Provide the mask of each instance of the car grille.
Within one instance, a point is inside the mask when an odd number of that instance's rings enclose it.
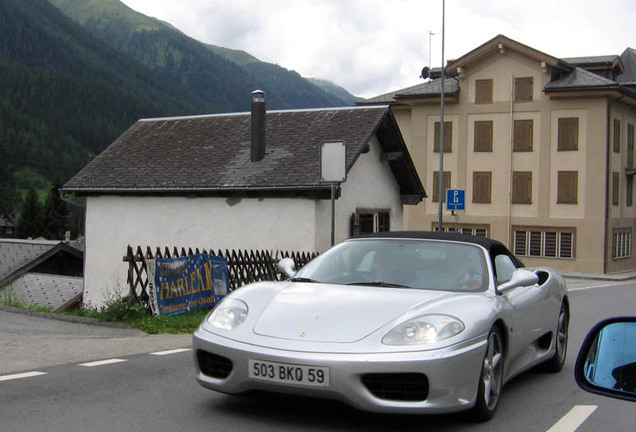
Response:
[[[376,397],[381,399],[399,401],[424,401],[428,396],[429,386],[427,377],[419,373],[375,373],[373,374],[366,374],[362,376],[362,382],[369,391]]]
[[[220,379],[224,379],[231,373],[233,366],[232,362],[227,358],[202,350],[198,350],[196,354],[197,356],[197,361],[200,371],[205,375]]]

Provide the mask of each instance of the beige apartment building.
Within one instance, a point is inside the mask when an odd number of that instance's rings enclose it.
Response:
[[[636,50],[629,48],[621,55],[559,59],[500,35],[455,60],[448,62],[445,70],[444,99],[443,188],[465,190],[465,210],[456,212],[457,220],[444,205],[443,228],[492,237],[505,243],[529,266],[549,266],[563,272],[614,273],[636,269],[636,255],[632,249],[636,215],[634,199],[634,128],[636,124]],[[441,69],[429,79],[418,85],[365,100],[360,104],[390,104],[428,195],[421,204],[404,210],[404,227],[413,230],[434,230],[438,228],[440,152],[440,123]]]

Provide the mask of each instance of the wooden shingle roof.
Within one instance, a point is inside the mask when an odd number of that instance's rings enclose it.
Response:
[[[340,141],[346,143],[346,166],[348,172],[359,156],[366,148],[373,136],[377,137],[384,153],[391,154],[390,166],[397,179],[403,197],[419,201],[425,196],[423,187],[405,145],[394,117],[388,106],[376,106],[305,110],[269,111],[266,115],[266,143],[265,158],[258,162],[250,162],[251,113],[148,119],[139,120],[65,185],[63,190],[81,195],[100,194],[187,194],[228,196],[240,193],[242,196],[256,194],[329,196],[330,187],[320,182],[320,149],[322,143]]]

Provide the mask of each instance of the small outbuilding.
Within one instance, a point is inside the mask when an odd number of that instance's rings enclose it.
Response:
[[[335,243],[354,234],[403,229],[403,206],[418,204],[426,195],[392,112],[388,106],[356,107],[266,112],[262,92],[256,92],[251,112],[230,114],[146,119],[139,120],[64,186],[64,192],[86,197],[85,268],[84,302],[89,305],[100,305],[113,296],[127,293],[127,265],[122,259],[128,246],[177,247],[222,250],[251,249],[320,252],[329,248],[331,239],[332,185],[321,181],[321,149],[325,143],[344,143],[346,178],[335,187]]]
[[[77,245],[65,242],[36,239],[37,240],[0,239],[0,299],[5,300],[13,300],[25,305],[47,307],[54,311],[76,307],[82,303],[83,287],[83,250]]]

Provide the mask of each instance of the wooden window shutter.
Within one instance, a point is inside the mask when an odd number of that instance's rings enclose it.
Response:
[[[533,77],[524,77],[522,78],[515,78],[515,102],[525,102],[533,100]]]
[[[378,215],[378,232],[386,232],[390,231],[390,213],[388,212],[379,212]]]
[[[473,172],[473,203],[491,203],[491,196],[492,172]]]
[[[514,237],[514,251],[515,255],[523,256],[527,255],[527,231],[523,230],[515,230]]]
[[[529,119],[530,120],[514,120],[513,151],[518,152],[529,152],[533,151],[533,120]]]
[[[557,203],[562,204],[577,204],[578,200],[578,171],[559,171],[557,181]]]
[[[558,118],[558,137],[557,150],[562,151],[567,151],[578,150],[579,118]]]
[[[493,79],[485,79],[483,80],[475,80],[475,104],[493,103]]]
[[[350,223],[350,235],[351,237],[359,235],[359,222],[358,213],[354,212],[351,216]]]
[[[626,206],[629,207],[633,206],[633,176],[629,176],[626,180]]]
[[[613,124],[613,151],[616,153],[620,153],[620,143],[621,127],[620,120],[616,119],[614,119]]]
[[[452,153],[452,122],[444,122],[444,153]],[[440,127],[441,122],[435,122],[434,139],[434,152],[439,154],[440,150],[440,136],[441,132]]]
[[[543,233],[540,231],[530,231],[529,236],[529,247],[528,256],[542,256],[542,237]]]
[[[617,172],[613,172],[612,175],[612,205],[617,206],[619,205],[620,201],[620,174]]]
[[[474,152],[492,152],[493,134],[493,121],[476,121],[474,125]]]
[[[432,202],[439,202],[439,171],[433,172],[433,193]],[[442,202],[445,202],[445,191],[450,188],[451,180],[451,172],[443,172],[443,188],[444,192],[443,193]]]
[[[558,232],[551,232],[549,231],[544,233],[544,251],[543,256],[548,257],[557,257],[557,244]]]
[[[513,172],[513,180],[512,203],[515,204],[532,204],[532,172]]]
[[[562,232],[560,237],[560,241],[559,256],[562,258],[574,258],[574,233],[566,232]]]

